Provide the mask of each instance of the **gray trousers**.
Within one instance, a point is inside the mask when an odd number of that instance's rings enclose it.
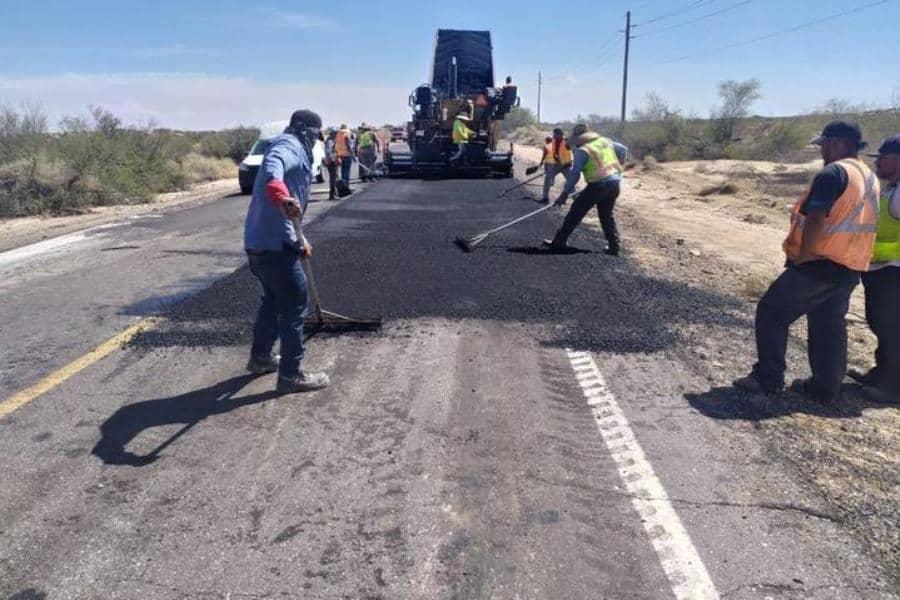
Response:
[[[549,193],[556,180],[558,174],[562,174],[564,179],[568,177],[571,168],[571,164],[564,165],[552,164],[544,164],[544,174],[543,193],[542,200],[549,200]]]
[[[900,267],[890,266],[864,273],[862,279],[865,289],[865,302],[867,322],[878,340],[878,346],[875,354],[876,364],[875,368],[876,378],[881,387],[892,393],[900,395]]]
[[[860,280],[860,274],[825,259],[787,267],[758,302],[755,324],[758,359],[753,371],[765,390],[775,392],[780,391],[784,384],[785,360],[790,325],[804,315],[808,318],[808,356],[812,374],[812,386],[815,393],[825,396],[838,396],[847,365],[847,335],[845,318],[849,307],[850,296]]]

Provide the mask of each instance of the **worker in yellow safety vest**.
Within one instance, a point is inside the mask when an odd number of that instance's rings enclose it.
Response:
[[[543,193],[541,203],[549,204],[549,193],[558,175],[562,174],[564,178],[568,177],[573,161],[573,152],[567,141],[561,128],[553,129],[553,135],[545,145],[540,163],[544,165],[544,176]]]
[[[341,173],[341,180],[349,185],[354,154],[351,145],[351,139],[350,132],[346,124],[341,124],[335,138],[335,154],[340,165]]]
[[[554,250],[566,251],[568,238],[592,208],[596,207],[603,232],[608,244],[605,254],[618,257],[620,250],[620,239],[614,215],[614,207],[620,192],[621,176],[624,170],[622,165],[627,155],[627,147],[590,130],[586,124],[577,124],[568,141],[575,149],[572,162],[563,191],[554,204],[562,207],[582,176],[588,184],[577,197],[553,239],[544,240],[544,244]]]
[[[896,135],[884,141],[876,154],[869,155],[876,158],[876,174],[886,184],[881,194],[874,247],[868,271],[861,276],[865,291],[866,319],[878,342],[875,358],[875,366],[865,374],[853,371],[849,374],[863,384],[864,390],[871,399],[895,404],[900,402],[900,135]]]
[[[451,134],[453,143],[457,145],[457,152],[450,160],[451,164],[456,164],[463,160],[467,155],[467,150],[469,142],[472,136],[476,134],[468,125],[470,119],[465,112],[460,112],[455,117]]]
[[[774,282],[758,303],[755,322],[758,361],[749,375],[734,382],[736,386],[752,392],[773,394],[783,390],[788,332],[791,324],[803,315],[808,317],[808,355],[813,377],[793,382],[791,389],[818,403],[829,404],[839,401],[847,364],[847,334],[845,321],[851,294],[870,265],[876,235],[880,187],[877,177],[857,156],[866,145],[857,124],[844,121],[833,121],[810,143],[819,145],[825,165],[793,208],[790,231],[783,245],[787,260],[786,269]]]
[[[375,181],[375,169],[377,154],[380,148],[380,143],[374,131],[364,122],[358,130],[357,149],[358,157],[360,164],[360,181]]]

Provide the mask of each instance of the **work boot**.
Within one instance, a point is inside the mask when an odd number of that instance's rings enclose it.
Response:
[[[842,396],[840,390],[836,393],[831,393],[823,391],[817,387],[812,379],[795,379],[788,388],[793,392],[800,394],[812,401],[824,405],[833,405],[841,401]]]
[[[894,390],[889,389],[884,386],[868,385],[862,387],[862,394],[869,400],[877,404],[891,405],[896,406],[900,405],[900,389]]]
[[[604,254],[615,257],[617,257],[621,254],[618,248],[608,247],[604,250]]]
[[[754,394],[773,395],[779,394],[781,390],[775,389],[768,389],[760,382],[755,373],[751,373],[743,377],[735,380],[731,383],[735,387]]]
[[[545,205],[549,204],[550,202],[549,198],[544,198],[539,201],[540,204]]]
[[[265,357],[251,357],[247,363],[246,370],[256,375],[262,375],[272,373],[278,370],[280,355],[272,354]]]
[[[551,250],[558,251],[567,251],[570,247],[565,243],[558,243],[554,240],[549,239],[545,239],[541,242],[544,246]]]
[[[877,385],[880,379],[879,376],[880,375],[879,370],[875,367],[866,372],[863,372],[856,369],[850,369],[848,372],[848,376],[864,386],[871,385]]]
[[[328,386],[330,382],[328,375],[322,372],[309,372],[301,371],[297,376],[287,378],[279,376],[276,387],[276,391],[280,394],[290,394],[313,391],[322,389]]]

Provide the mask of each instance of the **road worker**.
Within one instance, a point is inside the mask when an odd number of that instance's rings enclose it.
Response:
[[[375,168],[377,153],[380,149],[380,143],[374,131],[364,122],[359,129],[357,145],[358,158],[360,163],[360,181],[375,181]]]
[[[353,163],[354,155],[351,143],[351,133],[346,124],[341,124],[335,139],[335,151],[340,163],[341,179],[349,188],[351,169]]]
[[[896,403],[900,401],[900,135],[896,135],[884,141],[876,154],[869,155],[876,158],[876,174],[887,186],[883,188],[880,200],[875,243],[871,263],[867,272],[861,276],[865,291],[866,319],[878,342],[875,358],[875,366],[865,374],[851,371],[850,375],[862,383],[867,395],[877,400]]]
[[[833,120],[811,144],[819,145],[825,166],[814,178],[810,187],[795,205],[791,217],[791,227],[783,246],[787,259],[786,268],[759,301],[756,313],[755,330],[758,359],[750,374],[734,382],[736,386],[755,393],[775,394],[783,390],[786,365],[785,358],[790,324],[806,314],[808,326],[808,354],[812,375],[810,379],[796,380],[790,388],[819,403],[829,404],[839,400],[847,363],[847,334],[845,321],[851,294],[869,267],[873,251],[878,213],[879,183],[876,177],[858,157],[859,151],[865,147],[859,127],[854,123]]]
[[[466,159],[467,151],[470,138],[477,133],[469,127],[470,118],[465,112],[461,111],[456,116],[453,124],[452,135],[452,142],[457,145],[457,153],[449,160],[454,164]]]
[[[329,129],[325,144],[325,157],[323,162],[328,172],[329,180],[329,193],[328,200],[337,200],[336,189],[336,185],[338,177],[338,171],[340,160],[336,153],[336,138],[337,130],[332,127]]]
[[[545,174],[541,204],[549,204],[549,193],[556,180],[558,174],[562,174],[564,178],[568,177],[573,161],[573,152],[567,141],[561,128],[554,128],[552,137],[545,144],[540,164],[543,164]]]
[[[587,124],[578,124],[574,128],[568,142],[575,148],[572,165],[567,176],[564,189],[555,202],[556,206],[563,206],[583,175],[587,185],[577,197],[559,229],[552,240],[544,240],[544,244],[554,250],[566,250],[568,238],[592,207],[596,207],[604,235],[608,245],[604,252],[608,255],[618,256],[620,251],[620,239],[614,215],[615,204],[620,192],[621,176],[624,170],[622,165],[628,153],[625,146],[589,130]]]
[[[311,182],[312,149],[321,134],[321,120],[318,114],[309,110],[294,111],[284,133],[273,138],[264,156],[254,184],[252,197],[245,222],[244,242],[251,272],[259,280],[263,294],[253,330],[253,341],[247,370],[255,374],[278,372],[276,390],[282,394],[321,389],[329,385],[327,374],[302,371],[299,367],[304,354],[303,328],[308,296],[307,281],[300,260],[312,254],[313,248],[293,225],[292,219],[303,217],[309,199]],[[276,339],[280,340],[280,357],[272,353]]]

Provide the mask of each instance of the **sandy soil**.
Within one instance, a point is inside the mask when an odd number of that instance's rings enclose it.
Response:
[[[784,261],[781,245],[787,230],[790,209],[821,163],[793,164],[722,160],[633,165],[629,170],[617,208],[626,255],[652,274],[663,272],[672,280],[741,298],[745,303],[744,316],[751,322],[757,300],[780,271]],[[751,414],[746,420],[770,441],[772,453],[795,464],[799,475],[815,486],[876,553],[900,567],[900,476],[895,465],[900,464],[900,408],[870,404],[851,389],[846,406],[832,412],[798,407],[788,398],[764,409],[764,416]],[[746,373],[756,357],[752,331],[740,329],[706,330],[682,332],[693,341],[691,351],[697,370],[706,374],[714,391],[729,389],[731,380]],[[848,319],[850,364],[865,370],[871,365],[876,341],[865,324],[862,286],[854,294]],[[789,378],[809,376],[805,353],[805,321],[793,328]],[[516,146],[516,155],[521,169],[540,160],[540,148]],[[588,226],[600,227],[593,212],[586,221]],[[528,186],[533,193],[540,194],[540,186]],[[742,427],[739,416],[732,425]]]
[[[160,212],[177,206],[209,202],[232,193],[240,193],[235,177],[196,185],[188,190],[158,195],[152,202],[142,204],[93,207],[87,209],[81,214],[62,216],[41,216],[6,219],[0,219],[0,252],[69,233],[131,217]]]

